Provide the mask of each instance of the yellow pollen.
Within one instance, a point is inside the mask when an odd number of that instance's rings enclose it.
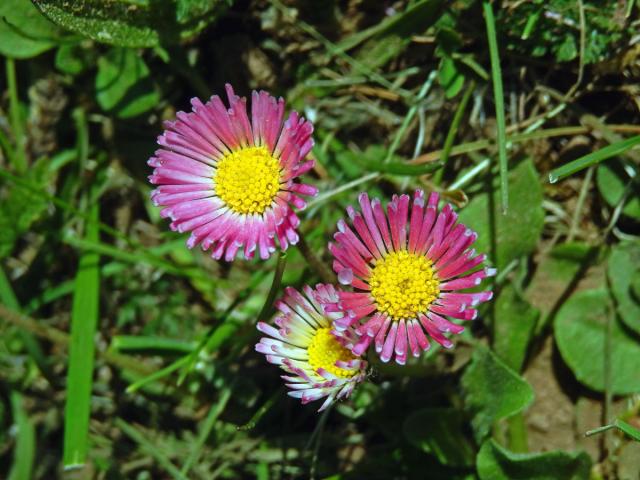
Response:
[[[432,262],[423,255],[411,254],[407,250],[393,251],[376,262],[375,266],[371,270],[369,281],[371,288],[371,294],[380,312],[386,313],[394,320],[414,318],[421,312],[425,313],[428,307],[439,295],[439,282],[432,268]]]
[[[280,189],[280,161],[273,157],[264,146],[257,147],[248,147],[229,153],[218,162],[216,171],[213,178],[215,185],[216,194],[235,212],[245,214],[250,214],[254,213],[261,214],[269,207]]]
[[[347,362],[356,358],[349,350],[340,344],[333,334],[330,333],[331,329],[326,327],[318,329],[311,341],[307,349],[309,363],[315,371],[320,367],[338,377],[347,378],[352,377],[356,372],[356,370],[348,370],[340,368],[335,365],[336,361],[343,361]]]

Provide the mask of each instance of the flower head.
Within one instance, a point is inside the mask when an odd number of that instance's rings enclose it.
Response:
[[[304,288],[304,295],[290,287],[286,289],[284,297],[275,304],[281,313],[274,320],[279,329],[262,322],[258,322],[257,329],[269,336],[262,338],[256,346],[257,351],[264,354],[269,362],[277,365],[290,374],[282,376],[291,390],[288,395],[301,399],[302,403],[307,403],[327,396],[319,411],[327,407],[333,402],[350,395],[356,385],[365,378],[366,361],[350,352],[357,338],[352,329],[348,328],[337,331],[333,328],[333,319],[338,315],[324,312],[321,304],[338,302],[337,293],[333,286],[318,284],[315,290],[308,286]]]
[[[213,96],[205,105],[197,98],[192,99],[192,113],[179,112],[175,121],[166,122],[166,131],[157,139],[161,147],[147,163],[155,169],[149,178],[152,184],[159,185],[150,195],[155,205],[164,207],[160,216],[173,220],[169,227],[180,232],[192,232],[186,244],[190,248],[200,244],[205,251],[211,249],[213,258],[232,261],[241,250],[248,259],[258,250],[261,258],[266,259],[275,251],[275,237],[283,250],[298,241],[296,230],[299,220],[292,208],[302,209],[307,205],[300,195],[314,196],[317,192],[315,187],[297,182],[296,178],[311,169],[315,162],[305,160],[313,145],[313,125],[292,111],[284,123],[284,100],[277,100],[264,91],[252,93],[251,120],[247,112],[246,99],[236,96],[231,86],[226,84],[230,108],[226,108],[219,96]]]
[[[336,242],[328,246],[334,257],[333,267],[341,283],[352,286],[354,291],[339,291],[339,301],[323,305],[327,311],[342,315],[333,322],[338,330],[355,326],[355,332],[360,337],[353,350],[354,355],[361,355],[373,341],[382,361],[387,362],[395,355],[396,363],[405,364],[409,349],[415,357],[430,347],[428,336],[447,349],[453,345],[444,333],[461,333],[465,328],[450,321],[446,317],[464,320],[474,319],[477,315],[476,305],[492,298],[492,292],[467,293],[462,290],[478,286],[483,278],[496,274],[493,268],[476,269],[487,259],[484,254],[476,255],[475,250],[470,248],[477,237],[476,233],[457,221],[457,215],[448,203],[438,212],[438,194],[432,193],[426,203],[423,191],[417,189],[410,209],[409,195],[394,196],[385,212],[378,198],[370,200],[365,192],[359,196],[360,212],[349,207],[347,211],[351,221],[351,227],[343,220],[338,221],[338,231],[334,236]]]

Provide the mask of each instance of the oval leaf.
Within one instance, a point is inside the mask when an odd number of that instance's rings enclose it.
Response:
[[[509,189],[510,207],[507,215],[503,215],[500,206],[496,193],[497,185],[492,188],[491,197],[486,193],[475,196],[466,208],[460,212],[460,221],[476,231],[479,235],[474,247],[478,251],[487,253],[496,264],[499,270],[505,268],[512,260],[531,253],[536,247],[538,239],[542,231],[544,216],[542,205],[542,191],[535,168],[530,160],[526,160],[513,169],[509,176]],[[496,252],[492,251],[491,233],[495,233],[495,240]]]
[[[23,59],[35,56],[55,46],[60,37],[60,31],[56,25],[45,18],[40,13],[28,0],[1,0],[0,5],[0,54],[12,58]]]
[[[519,454],[510,452],[491,439],[483,444],[478,455],[476,464],[480,480],[554,480],[558,479],[569,480],[585,480],[589,479],[591,460],[585,452],[577,452],[573,453],[557,451],[542,453],[533,453]]]
[[[453,466],[472,466],[474,461],[474,449],[470,441],[465,435],[463,429],[464,418],[457,409],[449,408],[425,408],[408,414],[403,425],[403,432],[408,441],[418,448],[435,456],[442,465]]]
[[[479,345],[474,352],[471,363],[462,377],[462,385],[465,391],[465,402],[467,407],[474,415],[472,423],[477,439],[480,440],[488,434],[493,423],[501,419],[509,417],[521,411],[533,401],[534,395],[531,386],[521,377],[500,360],[494,353],[485,346]]]
[[[613,250],[609,259],[608,266],[608,274],[611,284],[611,288],[617,303],[617,310],[623,322],[631,329],[640,334],[640,305],[635,291],[634,282],[640,270],[640,243],[634,242],[628,242],[616,246]]]
[[[604,371],[604,358],[605,338],[607,315],[613,315],[613,310],[608,293],[604,290],[590,290],[576,293],[560,309],[555,320],[555,338],[563,359],[580,382],[593,389],[601,392],[605,390]],[[622,395],[640,391],[640,369],[634,367],[640,364],[640,339],[622,326],[616,318],[611,318],[612,326],[612,347],[611,358],[612,380],[612,393]]]

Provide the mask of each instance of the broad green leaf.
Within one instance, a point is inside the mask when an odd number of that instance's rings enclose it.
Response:
[[[43,17],[35,6],[28,0],[1,0],[0,5],[0,54],[12,58],[23,59],[35,56],[55,46],[60,38],[60,30],[55,24]]]
[[[545,256],[541,258],[532,280],[526,291],[526,297],[542,314],[541,325],[535,330],[540,331],[540,327],[546,323],[547,317],[558,302],[577,279],[582,276],[591,263],[597,259],[598,249],[579,241],[557,245]]]
[[[115,0],[84,0],[80,2],[70,2],[62,0],[33,0],[34,3],[46,17],[56,24],[66,29],[97,41],[120,46],[133,47],[150,47],[157,46],[160,42],[160,35],[157,30],[163,25],[162,17],[167,8],[171,6],[169,1],[155,12],[146,2],[135,4],[131,2]],[[157,1],[155,5],[162,6]]]
[[[615,314],[607,291],[598,289],[578,292],[571,297],[561,308],[556,316],[554,328],[556,341],[562,357],[579,381],[590,388],[601,392],[605,390],[604,367],[605,338],[607,316]],[[640,369],[631,367],[640,364],[640,338],[622,326],[616,318],[611,318],[611,368],[612,376],[611,383],[613,393],[623,395],[640,391]]]
[[[591,461],[590,457],[584,452],[571,452],[555,451],[543,453],[514,453],[507,450],[491,439],[483,444],[478,454],[476,464],[480,480],[589,480]]]
[[[640,302],[634,290],[634,282],[640,270],[640,242],[628,242],[617,245],[613,249],[608,262],[608,276],[611,284],[611,288],[617,303],[617,310],[622,320],[626,325],[640,335]]]
[[[488,254],[490,259],[494,261],[499,270],[504,268],[513,260],[530,253],[535,249],[543,227],[544,213],[542,207],[542,192],[537,173],[530,159],[522,162],[509,173],[509,189],[510,207],[507,215],[503,215],[501,210],[497,185],[492,188],[492,203],[487,192],[474,197],[466,208],[460,212],[460,221],[476,231],[478,235],[478,239],[474,245],[477,250]],[[493,226],[495,224],[495,244],[496,251],[491,250]]]
[[[525,359],[528,345],[540,314],[538,310],[534,308],[520,296],[512,285],[507,284],[500,292],[495,305],[494,328],[494,336],[493,347],[497,355],[511,368],[518,373],[521,369]]]
[[[404,435],[410,443],[422,450],[435,456],[442,465],[453,466],[471,466],[474,462],[474,448],[470,441],[464,433],[463,428],[464,417],[458,410],[451,408],[424,408],[409,414],[404,421],[403,428]]]
[[[184,0],[174,0],[155,1],[145,0],[136,1],[130,0],[84,0],[80,2],[71,2],[64,0],[33,0],[42,13],[53,22],[66,29],[100,42],[123,47],[153,47],[161,45],[175,44],[196,34],[208,25],[231,2],[220,0],[210,0],[205,7],[204,1]]]
[[[626,185],[633,181],[625,171],[621,162],[617,159],[613,159],[608,162],[598,166],[596,178],[598,189],[600,193],[609,206],[614,207],[622,200],[625,193]],[[640,218],[640,197],[637,185],[632,185],[631,190],[626,200],[626,203],[622,211],[623,214],[636,218]]]
[[[465,401],[466,407],[474,416],[472,423],[476,439],[481,440],[489,433],[492,425],[498,420],[509,417],[523,410],[533,401],[534,395],[531,386],[521,377],[498,358],[493,352],[483,345],[478,345],[474,352],[471,363],[462,377],[462,383],[465,393]]]
[[[113,48],[105,55],[98,59],[98,72],[96,78],[96,98],[101,107],[105,110],[113,113],[121,118],[129,118],[143,113],[154,107],[158,102],[160,98],[149,75],[149,71],[145,63],[134,50],[122,48]]]

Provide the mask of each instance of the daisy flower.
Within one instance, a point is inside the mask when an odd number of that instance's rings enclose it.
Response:
[[[293,111],[284,122],[284,99],[277,100],[264,91],[252,93],[250,118],[247,111],[246,99],[235,95],[232,87],[226,84],[229,108],[215,95],[205,104],[194,97],[191,113],[179,112],[176,120],[165,122],[166,131],[157,139],[161,147],[147,163],[155,168],[149,182],[159,186],[150,194],[154,205],[163,207],[161,217],[172,219],[171,230],[192,233],[186,243],[189,248],[199,245],[206,251],[211,249],[212,258],[232,261],[241,250],[246,258],[252,258],[257,249],[262,259],[266,259],[276,250],[275,237],[282,251],[299,240],[296,231],[299,221],[292,207],[302,209],[307,205],[300,195],[313,196],[317,194],[317,188],[295,181],[298,177],[312,168],[315,162],[305,160],[313,145],[313,125]]]
[[[477,314],[476,305],[492,298],[492,292],[467,293],[462,290],[478,286],[484,277],[495,275],[495,269],[489,268],[477,269],[487,259],[484,254],[477,255],[471,247],[478,235],[463,224],[457,223],[457,215],[448,203],[438,212],[438,194],[432,193],[426,202],[423,191],[416,190],[412,204],[408,195],[394,196],[385,212],[378,198],[371,201],[365,192],[359,196],[360,212],[348,206],[351,227],[343,220],[338,221],[338,231],[329,247],[334,257],[333,267],[341,284],[353,286],[353,291],[339,291],[339,301],[323,305],[328,312],[340,312],[341,317],[334,321],[337,330],[353,327],[360,337],[353,350],[354,355],[362,355],[372,342],[382,361],[387,362],[394,356],[397,363],[405,365],[409,349],[415,357],[430,348],[429,337],[447,349],[454,345],[444,334],[462,332],[465,328],[450,321],[446,317],[464,320],[476,319]]]
[[[333,319],[340,315],[325,312],[321,305],[325,303],[334,303],[338,301],[337,293],[333,286],[318,284],[315,290],[308,286],[304,287],[304,295],[290,287],[285,289],[285,296],[275,304],[280,313],[275,317],[275,324],[279,329],[260,321],[257,326],[258,330],[267,335],[261,339],[255,348],[259,352],[265,354],[267,361],[280,367],[290,375],[282,375],[289,390],[288,395],[301,399],[303,404],[327,397],[318,411],[322,411],[335,401],[349,396],[357,384],[365,378],[366,361],[351,352],[357,337],[351,328],[347,328],[337,331],[333,328]]]

